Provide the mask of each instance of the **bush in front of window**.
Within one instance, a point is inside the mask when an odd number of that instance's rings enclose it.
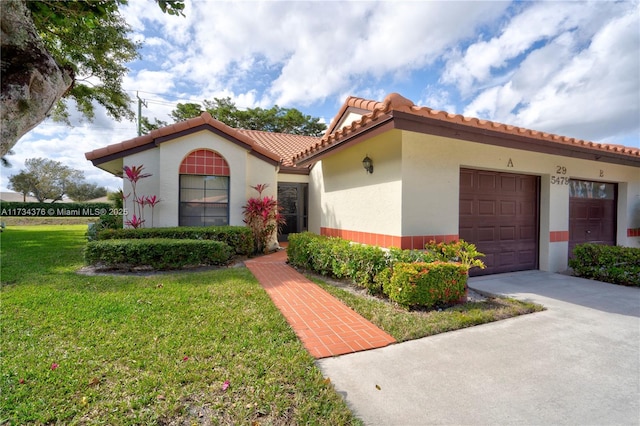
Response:
[[[162,239],[151,238],[147,239],[139,239],[91,241],[87,243],[84,254],[86,264],[107,268],[128,269],[147,266],[157,270],[164,270],[179,269],[190,266],[219,265],[227,264],[233,254],[232,248],[224,242],[208,240],[170,239]]]
[[[253,236],[251,230],[246,227],[240,226],[221,226],[219,227],[180,227],[125,229],[108,229],[100,231],[96,234],[97,240],[124,239],[140,239],[155,238],[178,239],[211,240],[223,242],[232,247],[235,253],[239,255],[248,255],[254,252]]]
[[[610,283],[636,286],[640,286],[640,248],[636,248],[617,246],[609,246],[590,243],[577,245],[573,251],[574,257],[569,260],[569,265],[573,270],[574,274],[578,276]]]

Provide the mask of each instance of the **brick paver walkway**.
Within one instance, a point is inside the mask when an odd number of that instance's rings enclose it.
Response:
[[[395,339],[356,313],[337,299],[286,264],[286,251],[282,250],[276,253],[245,261],[246,266],[258,280],[285,317],[310,354],[316,358],[322,358],[382,347],[395,343]]]

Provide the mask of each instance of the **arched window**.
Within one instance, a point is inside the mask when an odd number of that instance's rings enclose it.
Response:
[[[180,180],[180,191],[179,226],[216,226],[229,225],[229,185],[230,173],[228,164],[224,158],[214,150],[199,149],[191,152],[183,160],[179,168]]]

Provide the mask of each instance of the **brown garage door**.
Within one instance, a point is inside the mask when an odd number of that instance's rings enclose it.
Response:
[[[534,269],[538,268],[538,222],[539,177],[526,175],[467,169],[460,169],[460,206],[459,235],[461,239],[475,244],[480,252],[486,255],[483,259],[487,267],[484,271],[474,267],[471,271],[471,275],[482,275]]]
[[[569,227],[569,255],[572,256],[573,249],[577,244],[586,243],[593,243],[611,245],[616,245],[616,208],[617,184],[577,180],[570,180]]]

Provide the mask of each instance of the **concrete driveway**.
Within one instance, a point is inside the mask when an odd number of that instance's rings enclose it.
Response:
[[[538,425],[640,425],[640,289],[625,287],[539,271],[529,271],[469,279],[472,288],[540,303],[546,307],[546,311],[394,345],[374,350],[320,360],[316,362],[356,414],[368,425],[419,425],[442,424],[469,425],[508,425],[515,424]]]

